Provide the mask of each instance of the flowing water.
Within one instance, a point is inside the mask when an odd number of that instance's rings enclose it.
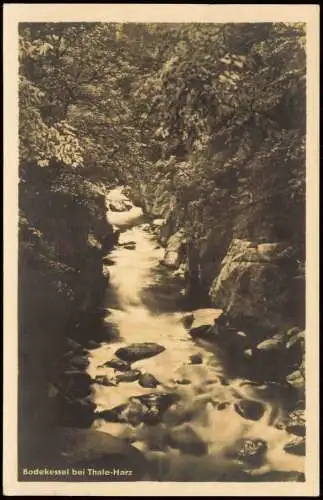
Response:
[[[102,374],[114,378],[117,374],[113,368],[101,367],[105,362],[113,358],[116,350],[133,343],[144,342],[155,342],[165,347],[164,351],[155,356],[132,363],[132,368],[154,375],[161,385],[153,389],[143,387],[136,381],[118,383],[115,387],[93,384],[93,398],[98,411],[107,410],[127,402],[130,397],[154,393],[176,393],[180,399],[171,406],[156,425],[108,422],[101,418],[94,420],[93,428],[123,438],[142,451],[152,466],[151,479],[167,481],[196,481],[237,480],[245,474],[252,480],[267,472],[304,471],[304,457],[286,453],[283,448],[292,436],[277,425],[284,416],[283,406],[279,398],[269,397],[264,387],[255,385],[242,378],[229,378],[219,350],[206,342],[195,343],[181,322],[183,313],[180,309],[180,284],[172,277],[171,272],[160,265],[164,250],[160,248],[155,236],[146,229],[140,208],[133,206],[130,210],[121,212],[108,211],[108,220],[121,231],[119,245],[108,255],[111,260],[109,267],[110,277],[106,300],[107,314],[105,320],[109,325],[114,325],[116,334],[114,340],[109,339],[98,348],[91,350],[88,372],[93,378]],[[262,463],[245,462],[237,459],[233,452],[241,439],[264,439],[268,448]],[[234,403],[242,399],[261,401],[265,409],[263,416],[257,421],[246,419],[235,410]],[[178,430],[182,430],[186,443],[185,454],[168,437]],[[108,200],[124,200],[121,187],[108,193]],[[196,447],[190,445],[191,435],[204,444],[204,452],[196,454]],[[198,353],[202,355],[202,364],[190,364],[190,356]],[[128,241],[135,242],[135,248],[129,249],[121,244]]]

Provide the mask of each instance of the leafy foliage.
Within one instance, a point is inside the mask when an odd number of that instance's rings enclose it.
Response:
[[[184,207],[193,236],[205,234],[221,213],[232,219],[243,210],[265,202],[269,212],[281,193],[280,208],[293,214],[293,207],[303,207],[305,200],[305,105],[306,78],[305,27],[300,23],[155,24],[61,23],[35,23],[20,25],[21,101],[20,132],[20,157],[22,162],[36,162],[40,167],[57,163],[74,168],[84,164],[82,177],[117,182],[158,184],[163,183],[176,194],[179,206]],[[60,180],[67,189],[68,184],[60,176]]]
[[[149,144],[159,143],[160,159],[155,165],[147,164],[147,170],[140,174],[149,184],[152,172],[161,170],[160,162],[164,162],[164,176],[172,175],[174,192],[179,196],[179,204],[187,206],[193,238],[203,234],[223,216],[231,226],[237,214],[258,204],[265,204],[269,217],[273,210],[278,218],[276,205],[282,211],[287,210],[292,219],[305,203],[305,99],[306,84],[305,29],[302,24],[260,23],[256,24],[198,25],[184,25],[179,28],[177,43],[170,58],[137,91],[136,96],[146,104],[150,133]],[[271,232],[267,230],[267,237],[277,239],[283,237],[273,227]],[[301,222],[293,237],[302,239],[304,226]],[[161,177],[156,173],[156,184]]]

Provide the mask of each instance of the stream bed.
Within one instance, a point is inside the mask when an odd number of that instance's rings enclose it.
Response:
[[[108,219],[120,232],[119,244],[110,252],[106,265],[110,276],[106,294],[106,323],[115,334],[90,351],[88,374],[99,382],[92,385],[92,398],[97,407],[93,428],[124,439],[142,452],[151,466],[147,476],[147,480],[172,481],[270,481],[302,480],[304,471],[304,458],[301,454],[289,453],[284,449],[295,437],[280,426],[287,413],[282,400],[264,387],[244,378],[232,378],[227,371],[220,348],[206,341],[194,341],[181,320],[188,313],[182,308],[181,279],[173,277],[173,272],[160,264],[164,251],[145,221],[141,208],[131,205],[130,210],[106,212]],[[108,193],[107,204],[127,201],[120,187]],[[132,344],[146,344],[145,358],[136,359],[137,354],[126,352]],[[214,309],[214,317],[222,312]]]

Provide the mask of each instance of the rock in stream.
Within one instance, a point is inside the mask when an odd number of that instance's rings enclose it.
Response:
[[[237,413],[244,418],[249,420],[253,420],[255,421],[260,420],[264,413],[264,408],[263,404],[257,401],[247,400],[242,400],[236,403],[235,403],[234,407]]]
[[[288,453],[301,456],[305,456],[306,452],[306,442],[305,437],[295,437],[297,438],[293,439],[284,446],[284,451]]]
[[[95,383],[106,386],[116,386],[117,384],[117,382],[104,375],[97,375],[94,380],[94,384]]]
[[[115,354],[119,358],[124,361],[130,362],[131,363],[143,359],[149,358],[158,354],[164,351],[166,348],[156,343],[150,342],[145,342],[143,343],[133,343],[126,347],[123,347],[117,350]]]
[[[141,371],[139,370],[130,370],[119,374],[119,375],[116,376],[116,381],[119,382],[132,382],[138,380],[141,374]]]
[[[161,384],[160,383],[153,375],[148,373],[143,373],[145,374],[141,374],[138,381],[141,386],[147,388],[154,388]]]
[[[115,370],[122,371],[130,371],[131,369],[131,367],[129,363],[121,359],[116,358],[112,358],[112,359],[106,362],[102,365],[99,366],[101,367],[105,367],[114,368]]]
[[[266,453],[268,448],[267,444],[264,440],[260,439],[245,439],[240,441],[238,449],[236,454],[236,458],[237,458],[253,465],[260,465],[264,458],[265,453]]]
[[[151,393],[144,395],[131,397],[127,403],[120,405],[109,410],[106,410],[96,413],[96,417],[105,419],[107,421],[129,423],[133,425],[138,425],[143,422],[149,425],[155,425],[159,423],[163,414],[178,398],[177,395],[165,393]]]

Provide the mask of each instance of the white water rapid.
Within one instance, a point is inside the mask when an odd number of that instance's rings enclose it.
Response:
[[[171,272],[159,264],[164,251],[159,245],[154,234],[145,227],[141,209],[132,205],[132,209],[119,212],[107,211],[108,220],[121,231],[119,243],[109,254],[111,261],[108,266],[110,277],[107,293],[107,322],[116,328],[116,339],[109,338],[97,348],[90,351],[90,363],[88,371],[92,378],[103,374],[114,380],[118,371],[101,365],[115,357],[116,350],[133,343],[154,342],[163,346],[166,350],[154,356],[134,362],[131,367],[154,376],[161,383],[155,388],[143,388],[137,380],[120,382],[114,386],[93,384],[93,399],[97,406],[97,411],[108,410],[127,402],[130,397],[153,393],[176,393],[180,398],[163,415],[159,422],[153,425],[105,421],[103,417],[95,419],[93,427],[101,431],[123,438],[142,451],[152,465],[156,479],[166,481],[203,481],[232,480],[234,470],[243,472],[254,478],[266,472],[278,472],[289,471],[304,472],[304,457],[291,454],[283,450],[284,445],[291,440],[291,435],[276,425],[283,415],[279,402],[269,398],[263,387],[250,384],[242,379],[228,379],[216,347],[202,342],[196,343],[180,321],[184,311],[165,312],[165,304],[173,306],[178,298],[172,288],[166,285],[172,281]],[[248,438],[264,440],[267,445],[265,460],[260,464],[246,463],[233,458],[232,451],[239,440]],[[261,402],[265,410],[260,420],[250,420],[240,415],[233,404],[242,398]],[[188,449],[172,446],[169,436],[181,430]],[[108,193],[107,202],[126,200],[120,187]],[[204,453],[191,452],[189,444],[192,435],[204,445]],[[190,355],[202,354],[202,364],[190,364]],[[122,245],[127,242],[133,242],[131,247]]]

